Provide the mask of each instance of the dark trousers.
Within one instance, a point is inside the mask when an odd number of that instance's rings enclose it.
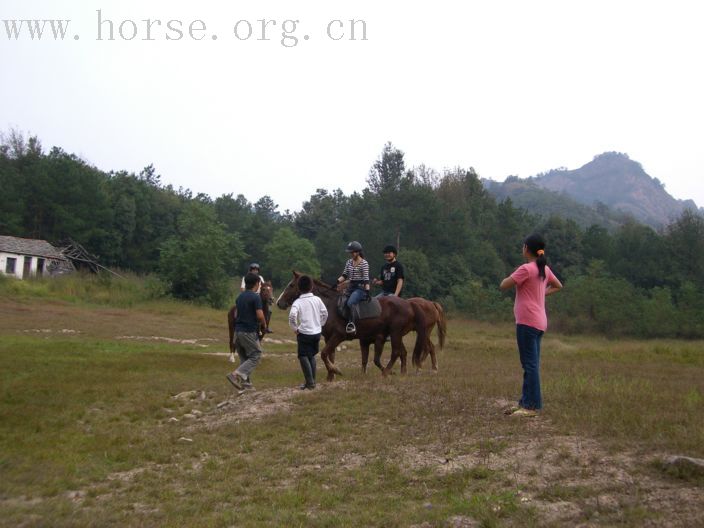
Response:
[[[298,357],[305,379],[306,386],[310,387],[314,387],[316,383],[316,356],[318,351],[321,334],[309,335],[299,333],[297,336],[298,350]]]

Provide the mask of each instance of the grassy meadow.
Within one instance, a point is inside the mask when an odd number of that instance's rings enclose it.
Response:
[[[0,282],[0,526],[307,526],[462,527],[485,526],[704,526],[704,480],[700,475],[668,469],[662,462],[669,454],[704,458],[704,343],[691,341],[636,341],[547,333],[543,343],[542,375],[545,410],[535,420],[505,416],[501,411],[519,396],[521,374],[511,325],[494,325],[459,319],[450,320],[448,345],[439,355],[440,371],[382,378],[376,369],[362,376],[357,342],[348,342],[336,358],[345,375],[332,383],[324,383],[324,366],[319,365],[319,388],[312,392],[295,389],[302,379],[285,311],[275,310],[263,360],[252,378],[257,390],[238,396],[224,378],[228,370],[226,312],[162,299],[157,285],[131,278],[125,281],[70,277],[56,281]]]

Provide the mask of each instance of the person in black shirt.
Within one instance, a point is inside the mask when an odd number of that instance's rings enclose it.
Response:
[[[380,278],[374,280],[374,284],[382,286],[383,292],[376,297],[389,296],[399,296],[403,286],[405,278],[403,265],[397,259],[397,250],[393,245],[388,245],[384,247],[383,251],[386,262],[381,268]]]
[[[258,275],[249,272],[245,277],[246,290],[239,295],[236,300],[236,313],[234,345],[240,360],[240,365],[236,370],[226,376],[227,380],[238,390],[253,389],[250,378],[251,373],[260,361],[262,352],[258,337],[258,329],[266,326],[261,297],[255,291],[260,282]]]

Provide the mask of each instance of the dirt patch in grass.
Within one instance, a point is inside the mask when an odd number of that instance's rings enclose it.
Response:
[[[324,391],[335,390],[345,386],[345,382],[338,382],[334,384],[320,384],[313,391],[290,387],[238,392],[231,397],[217,404],[215,408],[206,414],[199,420],[192,425],[193,429],[205,428],[212,429],[228,424],[235,423],[246,420],[258,420],[274,414],[290,412],[295,404],[295,400],[312,396],[314,391]]]

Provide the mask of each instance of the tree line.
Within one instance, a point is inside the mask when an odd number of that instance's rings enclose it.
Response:
[[[333,282],[344,266],[346,242],[357,239],[363,244],[372,269],[376,273],[383,262],[381,251],[385,244],[399,244],[399,258],[407,268],[406,296],[418,295],[442,302],[449,311],[484,320],[511,320],[512,298],[499,292],[496,284],[522,262],[521,248],[524,237],[537,230],[546,238],[550,266],[565,284],[565,292],[550,299],[551,321],[563,331],[604,333],[614,335],[704,337],[704,218],[690,210],[661,232],[630,220],[612,231],[596,224],[586,228],[559,216],[543,217],[539,212],[517,208],[510,199],[496,200],[486,190],[473,168],[456,168],[439,173],[425,166],[406,168],[403,151],[388,143],[371,167],[364,190],[347,195],[338,189],[317,189],[298,211],[282,213],[268,195],[252,203],[241,194],[225,194],[216,198],[163,184],[153,165],[136,174],[122,171],[107,173],[56,147],[45,153],[38,139],[10,131],[0,144],[0,234],[44,239],[57,243],[72,237],[110,266],[160,275],[172,296],[222,306],[229,304],[249,261],[260,262],[263,274],[279,288],[288,281],[294,268]]]

